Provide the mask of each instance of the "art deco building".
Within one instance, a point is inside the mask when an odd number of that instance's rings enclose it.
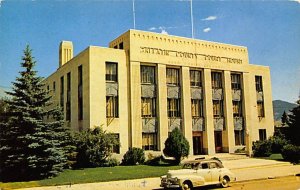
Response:
[[[114,151],[121,154],[125,153],[129,147],[137,147],[153,151],[163,151],[164,143],[172,129],[178,127],[189,141],[191,148],[190,155],[207,154],[213,154],[217,152],[233,152],[237,149],[245,148],[247,152],[251,153],[252,142],[261,139],[265,139],[272,135],[274,129],[270,72],[269,67],[249,64],[248,51],[246,47],[161,34],[135,30],[129,30],[111,42],[109,48],[93,46],[87,48],[74,57],[72,42],[63,41],[60,45],[59,54],[59,69],[45,80],[55,102],[63,108],[66,124],[76,131],[101,126],[106,130],[115,134],[121,143],[121,147],[115,147]]]

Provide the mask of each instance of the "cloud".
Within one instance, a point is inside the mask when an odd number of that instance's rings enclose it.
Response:
[[[208,28],[203,29],[203,33],[204,31],[206,33],[211,31],[211,28],[208,27]]]
[[[217,18],[217,16],[209,16],[201,20],[206,21],[210,21],[218,19]]]
[[[295,2],[296,2],[300,4],[300,0],[289,0]]]
[[[158,29],[155,27],[150,27],[148,30],[152,31]]]
[[[161,32],[161,34],[165,34],[168,35],[168,32],[164,29],[162,29]]]
[[[4,3],[4,0],[0,0],[0,8],[2,4],[3,1]]]

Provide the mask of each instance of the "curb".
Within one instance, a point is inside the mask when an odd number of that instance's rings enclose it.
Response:
[[[298,174],[292,174],[281,176],[272,176],[265,178],[266,177],[262,178],[252,179],[243,180],[239,181],[231,182],[231,184],[241,183],[254,181],[267,180],[272,180],[280,178],[290,177],[291,176],[295,176],[300,177],[300,173],[296,173]]]
[[[292,165],[289,163],[281,163],[279,164],[273,164],[261,165],[251,166],[239,168],[229,168],[227,169],[234,170],[240,170],[256,168],[262,168],[275,167],[290,166]]]

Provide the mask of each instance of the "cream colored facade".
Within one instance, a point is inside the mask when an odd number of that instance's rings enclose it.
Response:
[[[267,138],[273,134],[274,128],[272,104],[270,71],[268,67],[249,64],[248,51],[246,47],[199,40],[135,30],[129,30],[110,43],[108,48],[90,46],[79,54],[73,57],[73,48],[71,42],[62,41],[60,48],[59,69],[45,80],[56,104],[61,105],[64,109],[66,124],[76,131],[102,125],[105,130],[116,134],[120,140],[121,146],[118,152],[123,155],[130,147],[138,147],[153,151],[163,151],[164,143],[172,129],[176,127],[180,128],[190,144],[190,154],[207,154],[211,155],[217,152],[233,152],[237,149],[245,148],[250,155],[252,142],[259,139]]]

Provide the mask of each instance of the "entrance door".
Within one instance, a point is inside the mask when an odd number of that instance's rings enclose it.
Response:
[[[203,154],[203,150],[202,137],[201,133],[196,133],[198,134],[193,134],[193,151],[194,155],[198,155]]]
[[[218,153],[222,152],[222,131],[215,131],[215,136],[214,134],[215,138],[215,147],[216,153]]]

